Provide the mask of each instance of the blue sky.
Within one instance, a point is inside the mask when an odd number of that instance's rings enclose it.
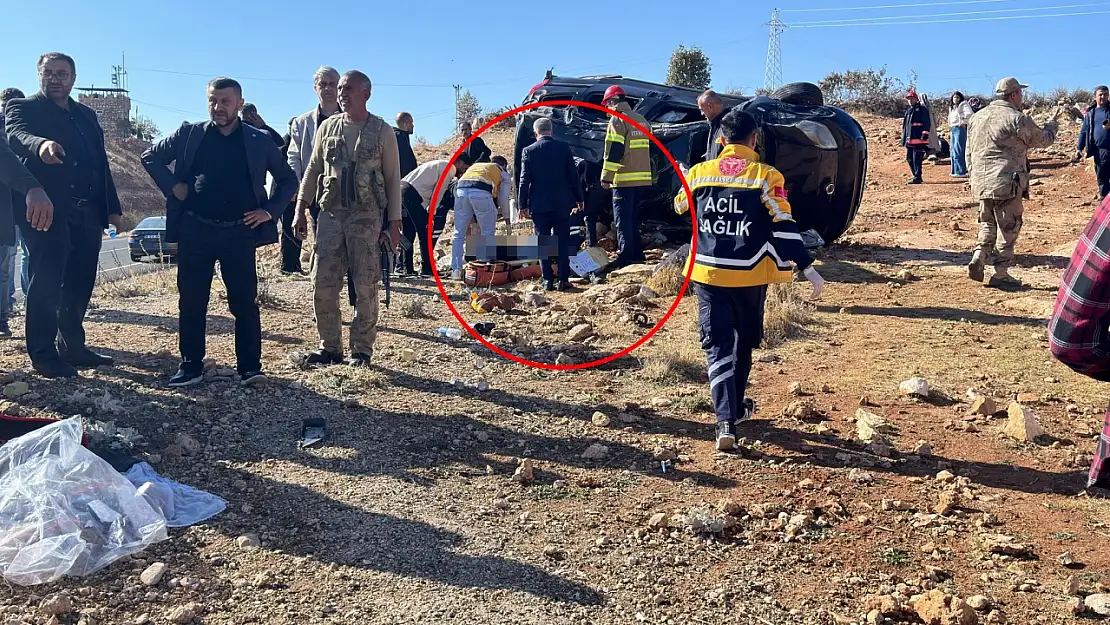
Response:
[[[257,104],[266,122],[284,132],[288,119],[314,106],[311,75],[320,64],[366,71],[375,83],[370,109],[390,120],[398,110],[410,110],[416,118],[416,134],[437,143],[453,130],[454,83],[470,89],[485,108],[517,104],[551,65],[558,74],[615,73],[662,82],[671,50],[678,44],[697,45],[711,57],[714,88],[739,88],[749,93],[763,84],[770,6],[747,2],[727,9],[657,0],[626,3],[628,15],[605,18],[603,12],[621,4],[570,0],[540,3],[377,2],[353,3],[355,16],[306,2],[272,1],[54,0],[48,9],[35,2],[8,2],[4,9],[5,34],[0,39],[0,86],[18,86],[29,93],[38,89],[34,64],[39,53],[55,48],[77,58],[79,86],[110,86],[111,69],[125,52],[129,87],[138,112],[153,119],[165,135],[182,121],[205,118],[204,89],[209,77],[223,74],[242,80],[246,98]],[[795,28],[783,33],[783,79],[816,81],[832,70],[885,66],[897,77],[916,69],[924,92],[991,91],[994,81],[1011,73],[1038,90],[1109,83],[1110,60],[1079,47],[1094,21],[1109,19],[1110,14],[1052,18],[843,28]],[[1020,15],[1029,7],[1068,7],[1041,13],[1110,12],[1110,3],[1087,0],[989,0],[927,3],[922,0],[782,0],[778,5],[787,24],[825,20],[947,13],[965,14],[934,19],[972,19]],[[802,12],[797,9],[850,7],[912,3],[931,5],[898,9]],[[583,45],[568,42],[571,35],[583,38]]]

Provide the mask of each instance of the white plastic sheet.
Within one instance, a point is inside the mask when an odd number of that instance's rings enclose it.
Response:
[[[143,497],[138,495],[134,486],[108,463],[81,445],[82,419],[78,416],[51,424],[8,442],[0,448],[0,574],[12,583],[30,585],[50,582],[65,576],[85,576],[100,570],[121,557],[135,553],[168,537],[166,518]]]

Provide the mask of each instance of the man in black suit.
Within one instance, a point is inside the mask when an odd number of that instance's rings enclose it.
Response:
[[[95,282],[103,233],[109,224],[122,228],[122,212],[105,149],[104,133],[93,110],[69,98],[76,79],[74,59],[64,54],[53,52],[42,55],[37,63],[41,91],[28,98],[9,101],[5,113],[5,124],[10,146],[45,189],[55,210],[52,220],[41,215],[16,211],[15,220],[28,245],[30,269],[26,319],[27,349],[35,370],[47,377],[76,377],[78,368],[113,364],[112,358],[95,353],[86,347],[83,321]]]
[[[554,236],[557,253],[559,291],[569,290],[569,253],[568,246],[570,214],[579,212],[583,207],[583,195],[578,173],[570,148],[552,137],[552,121],[548,118],[536,119],[533,127],[538,141],[523,150],[521,157],[520,189],[517,195],[522,218],[532,218],[540,241],[542,274],[546,290],[555,290],[550,257],[542,254],[545,239]]]
[[[244,104],[240,84],[228,77],[211,80],[207,88],[210,122],[185,123],[172,134],[144,152],[141,158],[145,169],[167,197],[166,241],[178,242],[179,339],[182,361],[179,370],[168,382],[172,388],[202,383],[206,320],[215,263],[219,262],[231,312],[235,319],[235,344],[238,372],[244,387],[265,379],[261,369],[261,331],[257,295],[256,247],[278,243],[277,221],[298,188],[296,177],[268,133],[240,121],[239,114]],[[273,177],[272,191],[268,196],[265,188],[267,172]]]
[[[403,178],[417,168],[418,164],[416,157],[412,148],[410,138],[414,131],[414,119],[410,112],[403,111],[396,114],[394,130],[397,142],[401,177]],[[413,227],[407,207],[403,205],[402,235],[410,242],[410,246],[401,250],[401,261],[394,270],[397,275],[414,275],[414,259],[415,237],[418,231]],[[427,265],[421,269],[426,272],[430,270]]]

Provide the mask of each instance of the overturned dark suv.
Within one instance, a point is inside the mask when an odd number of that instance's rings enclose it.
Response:
[[[763,159],[783,172],[793,211],[801,231],[809,231],[812,246],[834,241],[850,227],[861,203],[867,164],[867,146],[862,126],[844,110],[823,104],[819,88],[807,83],[791,83],[773,93],[771,98],[722,95],[726,105],[753,113],[760,125],[757,148]],[[710,125],[701,115],[696,102],[699,90],[651,83],[612,75],[571,78],[554,76],[549,72],[544,81],[532,88],[523,103],[568,100],[600,104],[603,93],[610,85],[619,85],[626,91],[631,107],[649,121],[652,132],[680,163],[689,166],[704,160]],[[600,176],[608,114],[591,108],[559,106],[534,108],[518,115],[513,160],[519,164],[521,151],[535,141],[532,124],[539,116],[552,118],[555,137],[569,144],[574,154],[590,164],[595,176]],[[690,217],[674,214],[671,199],[681,190],[680,177],[653,142],[651,150],[655,184],[643,209],[642,219],[662,222],[689,237]],[[513,172],[515,189],[518,185],[519,170]]]

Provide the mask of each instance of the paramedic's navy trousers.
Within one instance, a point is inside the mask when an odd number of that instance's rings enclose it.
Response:
[[[717,421],[735,422],[742,416],[744,395],[752,365],[752,352],[761,344],[763,333],[763,317],[767,285],[744,287],[723,287],[695,283],[695,291],[698,301],[699,333],[701,345],[706,354],[711,394]]]

